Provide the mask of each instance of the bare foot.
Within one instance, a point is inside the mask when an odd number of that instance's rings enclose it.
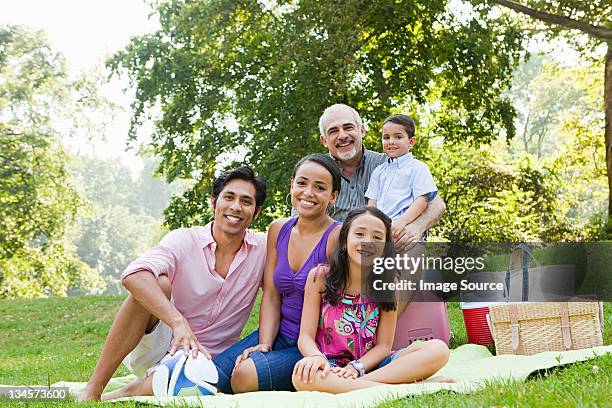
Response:
[[[87,386],[84,389],[75,396],[75,401],[77,402],[100,401],[101,399],[101,391],[94,390]]]
[[[456,383],[456,380],[450,377],[444,376],[434,376],[436,377],[431,377],[423,381],[423,382],[432,383]]]
[[[105,393],[101,396],[101,401],[104,402],[120,398],[132,396],[126,393],[120,391],[122,390],[116,390],[116,391]]]
[[[114,400],[120,398],[137,396],[137,395],[123,389],[119,389],[111,392],[105,393],[101,396],[101,401],[105,402],[107,401]]]
[[[152,395],[152,389],[150,386],[152,377],[146,377],[142,379],[137,379],[133,381],[125,386],[117,390],[103,394],[101,397],[101,401],[107,401],[125,397],[144,396]],[[146,384],[150,384],[149,385],[150,390],[147,389]]]

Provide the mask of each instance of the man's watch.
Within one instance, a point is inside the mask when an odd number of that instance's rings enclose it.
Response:
[[[358,360],[352,360],[354,361],[350,361],[348,364],[352,365],[358,372],[359,373],[359,377],[361,377],[365,375],[365,370],[364,366],[362,362]]]

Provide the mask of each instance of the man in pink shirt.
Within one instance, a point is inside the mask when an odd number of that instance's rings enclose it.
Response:
[[[248,167],[241,167],[222,175],[214,181],[211,203],[214,213],[213,221],[207,225],[175,230],[166,235],[159,244],[127,267],[122,276],[122,282],[130,293],[122,305],[112,325],[93,373],[83,391],[77,397],[77,401],[100,400],[104,388],[122,361],[136,376],[143,377],[169,352],[173,354],[180,347],[195,357],[199,351],[212,358],[237,341],[248,318],[261,282],[266,250],[266,234],[249,231],[248,227],[260,211],[266,195],[266,183]],[[105,395],[105,400],[119,396],[137,395],[143,379],[138,379],[117,392]]]

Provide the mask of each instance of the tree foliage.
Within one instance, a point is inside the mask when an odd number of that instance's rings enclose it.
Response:
[[[66,294],[69,288],[76,287],[96,291],[104,284],[90,269],[75,256],[74,248],[65,242],[64,237],[67,225],[73,221],[81,200],[70,183],[66,168],[68,158],[58,139],[55,120],[71,93],[71,85],[67,77],[62,57],[47,45],[42,34],[25,28],[11,26],[0,30],[0,127],[0,297],[34,297]]]
[[[78,196],[72,187],[66,184],[65,162],[66,156],[54,139],[34,134],[17,133],[2,126],[0,142],[0,190],[1,194],[0,219],[0,228],[2,232],[0,239],[0,258],[9,258],[19,249],[25,247],[33,240],[45,240],[59,232],[60,236],[66,223],[74,218],[78,204]]]
[[[557,194],[557,179],[555,169],[549,166],[534,163],[528,158],[507,161],[498,151],[506,147],[502,144],[495,147],[485,146],[478,148],[462,143],[458,143],[453,146],[435,147],[431,153],[430,166],[441,195],[447,204],[447,212],[433,233],[453,242],[529,242],[541,240],[557,241],[577,238],[577,234],[562,213],[558,213],[559,201]]]
[[[569,30],[575,30],[589,36],[590,40],[589,47],[597,46],[603,42],[612,41],[612,8],[608,0],[592,0],[588,1],[574,0],[528,0],[524,1],[502,0],[488,0],[492,3],[501,5],[528,16],[535,20],[546,24],[550,35],[554,36],[563,35]]]
[[[605,142],[601,136],[604,126],[604,115],[599,109],[601,105],[601,93],[603,78],[601,64],[594,65],[576,69],[572,71],[576,84],[583,91],[583,96],[578,103],[582,104],[586,107],[580,111],[570,111],[563,119],[560,132],[569,136],[560,147],[558,153],[549,160],[557,170],[562,181],[558,193],[564,204],[558,209],[579,226],[584,227],[586,233],[593,240],[606,238],[606,233],[603,224],[606,219],[606,205],[608,197],[607,186],[608,182],[605,161]],[[588,224],[584,226],[586,220],[591,220]],[[607,234],[611,234],[610,229]]]
[[[569,136],[567,129],[563,129],[565,120],[571,116],[581,115],[584,121],[594,123],[600,122],[603,124],[600,108],[600,88],[594,87],[601,82],[599,77],[588,75],[588,84],[584,79],[586,70],[580,67],[568,67],[551,59],[545,55],[533,55],[514,73],[512,89],[508,94],[517,108],[517,136],[512,144],[520,150],[539,158],[555,155]]]
[[[514,135],[513,108],[502,92],[508,86],[513,68],[520,58],[522,35],[506,16],[487,18],[490,10],[487,4],[452,6],[458,3],[438,0],[318,2],[314,1],[287,2],[231,1],[227,0],[197,1],[162,1],[158,8],[162,28],[156,33],[133,39],[126,49],[113,57],[110,63],[116,72],[126,72],[136,88],[132,133],[149,117],[155,118],[154,149],[162,158],[161,169],[169,181],[178,178],[195,179],[194,187],[175,199],[166,211],[166,222],[172,227],[205,221],[208,215],[208,196],[215,171],[245,162],[267,177],[270,187],[270,205],[260,223],[265,226],[270,217],[288,210],[284,201],[292,168],[299,157],[323,149],[318,140],[318,118],[326,106],[338,102],[348,103],[360,112],[376,135],[382,120],[393,108],[404,107],[408,110],[427,104],[435,111],[436,134],[448,141],[466,140],[477,144],[489,142],[503,132],[510,138]],[[368,143],[379,136],[369,136]]]
[[[592,50],[602,45],[606,48],[605,55],[605,61],[603,91],[603,109],[605,114],[604,145],[608,184],[608,231],[612,238],[612,6],[609,0],[580,1],[576,0],[529,0],[522,2],[507,0],[490,0],[490,3],[498,4],[528,16],[538,22],[544,23],[548,29],[550,35],[558,35],[564,31],[571,30],[587,35],[589,40],[585,46],[579,46],[584,50]]]
[[[75,233],[74,242],[79,258],[97,271],[107,284],[107,293],[117,293],[122,291],[120,280],[121,274],[128,264],[146,252],[159,238],[161,230],[159,220],[143,214],[131,213],[127,206],[119,205],[108,207],[96,207],[95,213],[88,216],[79,217],[75,226]]]
[[[125,166],[112,159],[103,159],[90,156],[77,156],[71,164],[70,169],[75,185],[86,203],[85,207],[80,211],[71,234],[71,240],[76,248],[78,256],[105,279],[107,286],[107,293],[116,293],[122,291],[122,286],[119,281],[120,275],[127,265],[141,255],[159,240],[162,234],[161,225],[162,209],[169,204],[171,192],[179,190],[174,186],[169,186],[152,175],[159,162],[148,156],[144,156],[144,169],[135,175]]]
[[[530,152],[537,150],[537,141],[531,140],[524,151],[521,147],[524,141],[520,136],[523,124],[518,124],[519,136],[510,145],[501,139],[490,146],[475,147],[460,143],[444,146],[434,139],[418,156],[428,161],[441,195],[447,203],[447,212],[435,229],[437,236],[454,241],[480,242],[571,241],[599,240],[604,238],[603,222],[607,197],[603,141],[601,134],[603,126],[603,114],[599,109],[601,102],[601,68],[599,64],[568,68],[559,65],[544,55],[523,64],[515,77],[512,95],[518,106],[539,115],[551,112],[549,145],[540,159]],[[549,87],[557,99],[563,99],[570,95],[576,96],[572,104],[548,102],[538,103],[547,99],[546,91],[530,92]],[[420,130],[427,135],[428,128]]]

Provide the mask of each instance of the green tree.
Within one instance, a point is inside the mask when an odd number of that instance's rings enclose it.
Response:
[[[591,241],[603,238],[603,222],[607,201],[607,184],[602,133],[603,127],[600,94],[603,78],[601,66],[591,65],[569,69],[546,63],[543,70],[541,61],[536,58],[523,65],[515,78],[519,86],[513,87],[513,98],[521,108],[519,118],[523,109],[536,115],[550,114],[554,121],[548,122],[554,139],[543,158],[537,159],[527,152],[514,148],[501,139],[490,146],[475,147],[461,143],[444,146],[433,138],[429,147],[419,152],[418,157],[426,160],[429,164],[440,192],[448,206],[446,214],[433,231],[437,236],[454,241],[480,242],[529,241]],[[576,96],[571,105],[542,103],[547,100],[546,91],[539,91],[548,84],[555,99],[561,99],[568,93]],[[522,145],[521,124],[514,144]],[[530,141],[527,150],[537,148],[537,142]],[[431,131],[424,127],[421,132],[426,134]]]
[[[601,105],[601,91],[603,83],[602,66],[597,63],[583,68],[575,69],[572,72],[576,84],[584,94],[579,103],[585,107],[579,111],[570,111],[561,122],[560,132],[569,136],[559,147],[558,152],[548,160],[559,176],[558,195],[562,204],[557,210],[563,214],[575,225],[584,231],[584,235],[592,240],[606,238],[602,223],[606,218],[607,184],[604,141],[601,135],[604,126],[603,113],[598,109]]]
[[[124,166],[115,159],[105,159],[92,156],[76,156],[70,165],[70,170],[74,183],[78,187],[80,195],[96,205],[103,208],[118,205],[127,206],[133,213],[142,212],[142,204],[134,197],[137,193],[137,183],[132,177],[130,169]]]
[[[590,40],[586,47],[581,47],[583,51],[591,50],[602,44],[606,46],[604,76],[603,96],[605,119],[604,141],[608,184],[608,222],[610,235],[612,235],[612,7],[609,0],[592,0],[588,1],[574,0],[530,0],[523,2],[508,0],[489,0],[490,3],[501,5],[528,16],[547,25],[551,35],[558,35],[567,30],[573,30],[587,35]]]
[[[440,193],[447,205],[447,213],[434,230],[434,234],[454,242],[528,242],[540,240],[555,241],[583,238],[566,218],[564,213],[558,211],[562,200],[557,195],[558,189],[556,168],[547,164],[537,164],[526,158],[515,160],[508,160],[499,154],[499,149],[508,148],[503,143],[493,146],[476,147],[459,142],[452,146],[434,146],[428,161]]]
[[[135,175],[125,166],[113,159],[105,159],[89,156],[77,156],[70,166],[70,172],[77,188],[87,204],[80,212],[71,234],[71,240],[76,248],[79,258],[97,271],[107,282],[107,293],[117,293],[123,289],[119,281],[121,273],[129,263],[137,258],[158,241],[162,234],[161,225],[162,210],[169,203],[172,187],[152,175],[158,162],[149,156],[144,157],[145,168]]]
[[[212,1],[174,1],[162,1],[158,7],[161,29],[155,33],[133,39],[126,49],[113,57],[110,63],[115,72],[127,74],[136,87],[136,98],[133,104],[132,137],[142,121],[152,116],[156,126],[152,137],[154,150],[162,158],[160,169],[169,181],[179,178],[194,179],[194,185],[181,196],[174,199],[165,213],[166,221],[171,227],[206,221],[208,217],[208,195],[215,172],[242,162],[253,166],[269,180],[271,205],[260,220],[260,226],[266,225],[270,217],[288,210],[284,201],[292,168],[299,157],[323,149],[318,140],[318,118],[326,106],[338,102],[348,103],[361,112],[376,135],[382,119],[394,108],[401,107],[411,110],[428,103],[435,112],[436,134],[451,142],[461,140],[485,144],[504,132],[510,139],[514,134],[514,111],[509,100],[501,94],[509,85],[513,68],[521,57],[522,34],[507,16],[489,19],[489,5],[454,7],[458,3],[441,0],[376,1],[354,0],[333,3],[308,0],[298,2],[278,1],[273,2],[216,0]],[[368,136],[367,143],[378,143],[379,136]]]
[[[69,289],[75,287],[93,291],[101,289],[104,282],[75,256],[74,248],[64,240],[66,228],[74,219],[80,200],[70,181],[65,167],[69,159],[62,146],[55,130],[57,114],[63,109],[72,89],[66,73],[62,57],[46,44],[43,34],[23,27],[9,26],[0,30],[0,127],[0,297],[35,297],[53,295],[65,295]]]
[[[117,293],[121,291],[120,276],[128,264],[147,251],[154,243],[161,233],[160,221],[147,215],[132,212],[125,206],[95,207],[95,214],[79,217],[76,226],[74,242],[79,258],[93,268],[104,278],[107,284],[107,293]]]
[[[567,134],[562,131],[562,124],[567,116],[579,113],[586,117],[593,117],[592,112],[593,107],[588,103],[587,92],[581,89],[577,79],[581,73],[580,69],[564,67],[559,63],[548,59],[543,55],[534,55],[519,68],[513,77],[513,85],[509,95],[517,109],[518,133],[513,145],[520,145],[521,150],[538,158],[556,153]]]
[[[160,160],[149,154],[143,151],[141,156],[144,162],[144,166],[136,182],[137,184],[135,191],[137,196],[136,201],[141,203],[143,211],[146,214],[157,219],[161,219],[163,215],[164,210],[168,205],[172,196],[181,194],[184,188],[181,180],[177,180],[173,183],[169,184],[156,173],[160,163]]]

